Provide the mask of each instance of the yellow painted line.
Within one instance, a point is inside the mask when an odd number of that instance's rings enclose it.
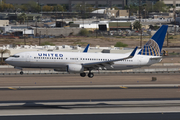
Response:
[[[15,90],[17,90],[17,88],[8,87],[8,89]]]
[[[121,87],[119,88],[127,89],[128,87],[119,86]]]

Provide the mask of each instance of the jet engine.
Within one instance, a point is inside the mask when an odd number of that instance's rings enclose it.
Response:
[[[75,64],[71,64],[67,66],[67,71],[71,73],[80,73],[84,72],[84,67],[81,65]]]

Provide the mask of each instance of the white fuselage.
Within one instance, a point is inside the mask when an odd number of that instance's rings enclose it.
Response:
[[[65,68],[65,70],[67,66],[72,64],[81,65],[87,63],[93,63],[95,62],[108,61],[123,58],[128,56],[129,54],[130,53],[124,54],[120,54],[100,53],[90,53],[70,52],[51,52],[45,51],[43,52],[26,52],[15,54],[16,57],[10,57],[7,59],[6,60],[7,63],[16,67],[23,68],[54,68],[52,69]],[[161,57],[159,56],[155,56],[137,55],[138,51],[137,51],[135,56],[132,58],[115,62],[114,63],[113,65],[108,65],[104,67],[99,66],[98,70],[99,69],[116,70],[120,70],[136,68],[144,66],[148,66],[150,65],[158,62],[161,61]]]

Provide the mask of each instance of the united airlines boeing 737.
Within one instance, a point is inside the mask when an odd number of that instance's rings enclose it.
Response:
[[[16,54],[6,59],[5,62],[13,66],[15,67],[13,68],[21,69],[20,75],[21,74],[23,74],[23,68],[52,68],[56,71],[66,71],[70,73],[80,73],[81,78],[86,76],[86,73],[83,71],[89,71],[88,76],[91,79],[94,75],[91,70],[120,70],[131,69],[140,67],[145,66],[149,66],[162,60],[161,52],[163,44],[166,34],[168,26],[167,25],[163,25],[143,47],[139,50],[138,51],[136,46],[132,53],[121,54],[117,54],[95,53],[87,53],[88,45],[84,52],[81,53],[77,52],[78,53],[72,52],[50,52],[46,51],[42,52],[38,51],[34,52],[24,52]]]

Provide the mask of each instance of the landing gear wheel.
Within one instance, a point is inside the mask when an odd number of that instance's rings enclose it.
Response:
[[[92,73],[88,73],[88,77],[91,78],[95,77],[94,76],[94,74]]]
[[[21,71],[20,74],[23,75],[23,71]]]
[[[86,75],[86,73],[80,73],[81,78],[82,77],[85,77]]]

